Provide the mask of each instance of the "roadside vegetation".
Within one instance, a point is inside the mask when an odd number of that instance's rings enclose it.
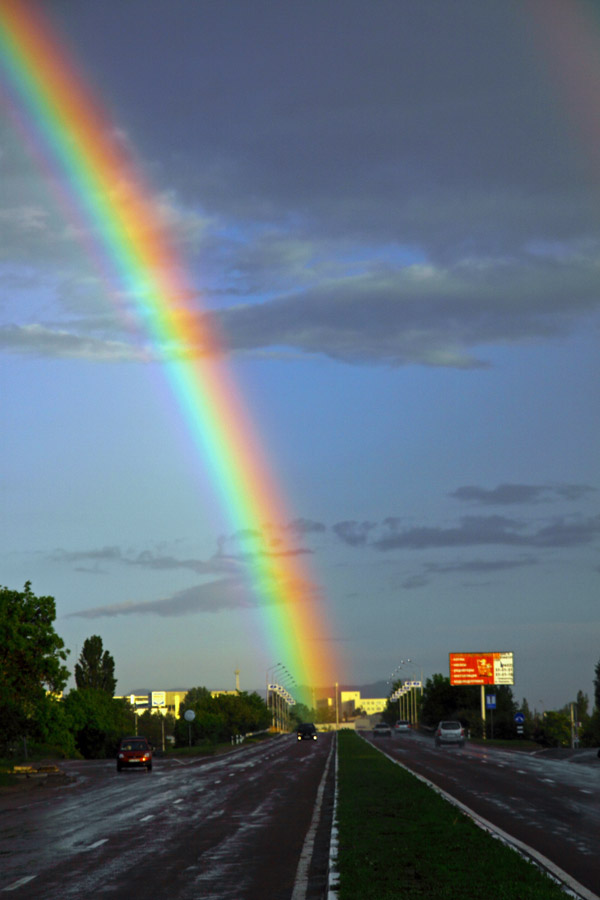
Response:
[[[465,896],[472,900],[526,900],[564,900],[566,894],[559,885],[514,851],[475,825],[472,820],[415,777],[390,761],[383,754],[349,730],[339,732],[339,797],[337,811],[339,838],[339,900],[446,900]]]
[[[401,701],[389,699],[382,717],[389,725],[402,718],[415,718],[421,728],[432,730],[443,719],[458,719],[467,730],[471,740],[490,739],[510,742],[523,748],[527,742],[533,742],[535,747],[570,747],[574,736],[581,747],[594,747],[600,745],[600,660],[595,668],[594,691],[595,708],[590,712],[590,699],[582,690],[578,691],[573,703],[556,710],[540,711],[531,709],[525,697],[519,704],[513,694],[511,687],[506,685],[490,687],[489,692],[495,695],[496,708],[486,714],[485,729],[481,714],[481,692],[479,686],[453,686],[448,676],[438,673],[427,679],[422,692],[416,691],[414,695]],[[523,715],[522,732],[517,733],[514,717],[518,711]],[[400,679],[391,684],[390,697],[403,685]]]
[[[267,732],[272,722],[272,712],[257,693],[240,692],[215,696],[205,687],[192,688],[185,696],[178,716],[134,712],[128,700],[116,697],[115,661],[97,634],[86,639],[73,671],[76,688],[63,695],[70,673],[66,663],[69,652],[54,628],[56,609],[54,597],[35,595],[28,581],[21,592],[0,586],[0,785],[14,783],[12,768],[17,764],[50,759],[73,758],[99,759],[115,757],[120,738],[129,734],[144,734],[155,748],[195,754],[211,754],[232,746],[244,735]],[[194,720],[189,724],[183,717],[185,710],[194,710]]]

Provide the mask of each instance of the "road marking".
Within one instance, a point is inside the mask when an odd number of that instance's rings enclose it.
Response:
[[[104,838],[106,839],[101,839],[97,841],[85,849],[90,850],[95,849],[108,841],[108,838]]]
[[[536,863],[558,881],[565,885],[583,900],[600,900],[599,895],[589,890],[544,855],[483,817],[449,793],[404,763],[381,751],[390,761],[414,775],[417,779],[426,784],[436,792],[465,813],[483,830],[495,836],[501,841],[511,846],[522,855]]]
[[[10,885],[2,889],[4,893],[5,892],[9,892],[15,890],[34,879],[37,876],[33,875],[29,876],[25,876],[14,882]]]
[[[590,790],[586,789],[580,789],[580,792],[586,794],[592,795],[594,792]]]
[[[145,822],[150,820],[154,818],[154,814],[150,814],[140,819],[140,822]]]
[[[184,798],[179,798],[175,800],[173,802],[174,805],[184,802]]]
[[[314,850],[315,838],[321,815],[325,785],[335,746],[335,741],[332,741],[324,772],[318,788],[313,815],[303,846],[296,874],[291,900],[304,900],[307,894],[309,869]]]

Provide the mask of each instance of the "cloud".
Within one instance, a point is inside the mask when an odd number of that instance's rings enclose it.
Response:
[[[597,491],[594,487],[579,484],[539,485],[532,485],[510,483],[498,485],[496,488],[490,489],[469,485],[460,487],[448,495],[460,500],[483,505],[495,505],[528,504],[551,501],[558,498],[568,500],[577,500],[592,492]]]
[[[115,546],[108,546],[103,548],[80,551],[66,551],[62,549],[56,549],[52,555],[52,561],[63,563],[77,563],[87,561],[97,563],[104,562],[164,571],[175,570],[188,570],[198,574],[223,574],[241,571],[241,561],[218,553],[206,560],[192,558],[180,559],[167,555],[158,555],[151,551],[143,551],[137,554],[125,551]]]
[[[152,354],[131,344],[120,341],[99,339],[60,329],[51,329],[39,324],[11,325],[0,327],[0,352],[6,352],[37,357],[61,359],[79,359],[105,363],[128,362],[147,362],[152,358]]]
[[[288,530],[297,534],[307,534],[322,533],[327,530],[327,526],[320,522],[303,518],[299,518],[294,520],[287,525],[287,530]]]
[[[367,544],[369,533],[376,527],[374,523],[366,522],[348,521],[344,521],[333,525],[332,530],[344,543],[353,547],[362,546]]]
[[[537,564],[537,560],[533,557],[526,557],[521,559],[509,560],[467,560],[450,563],[441,564],[437,563],[430,563],[425,566],[426,571],[433,574],[460,573],[468,572],[471,573],[484,573],[510,570],[516,568],[529,566]]]
[[[404,528],[399,518],[387,518],[369,545],[379,551],[480,546],[505,546],[541,548],[564,548],[589,545],[600,536],[600,515],[588,517],[556,517],[544,525],[532,527],[525,522],[497,515],[487,516],[465,516],[454,527],[427,526]],[[344,540],[350,545],[351,540]]]
[[[165,598],[153,601],[146,601],[111,604],[68,614],[67,618],[75,617],[89,619],[146,614],[164,617],[177,617],[197,613],[210,613],[257,605],[242,578],[228,578],[188,588]]]

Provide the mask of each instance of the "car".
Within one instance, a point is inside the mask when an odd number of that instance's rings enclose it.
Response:
[[[463,747],[465,742],[466,737],[465,730],[460,721],[456,720],[440,721],[435,731],[435,743],[437,747],[443,744],[458,744],[458,746]]]
[[[374,726],[373,731],[373,737],[379,737],[383,736],[392,737],[392,730],[390,725],[383,722],[379,722]]]
[[[314,724],[309,723],[298,724],[296,732],[298,741],[307,740],[317,740],[317,730]]]
[[[125,768],[146,768],[149,773],[152,769],[152,749],[147,739],[142,736],[130,736],[121,739],[117,753],[117,771],[120,772]]]
[[[397,721],[394,726],[394,730],[397,732],[409,732],[411,729],[411,725],[409,721],[403,719]]]

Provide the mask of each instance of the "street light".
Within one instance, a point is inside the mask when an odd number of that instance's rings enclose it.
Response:
[[[267,668],[266,673],[266,703],[268,709],[269,707],[269,685],[277,670],[284,668],[282,663],[280,662]],[[276,724],[275,719],[275,715],[272,715],[272,725],[275,726]]]

